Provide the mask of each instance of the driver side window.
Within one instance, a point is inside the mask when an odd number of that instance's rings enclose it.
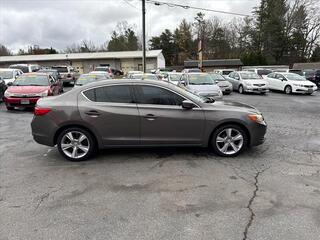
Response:
[[[185,100],[184,98],[166,89],[154,86],[139,86],[135,89],[137,89],[137,103],[140,104],[144,104],[165,105],[174,105],[181,106],[183,101]]]

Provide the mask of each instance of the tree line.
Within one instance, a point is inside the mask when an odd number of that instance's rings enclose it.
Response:
[[[189,22],[185,19],[180,22],[174,30],[166,29],[157,36],[151,37],[148,42],[149,49],[162,49],[167,66],[182,65],[185,60],[198,58],[198,44],[201,40],[204,59],[219,59],[240,58],[245,65],[262,65],[285,64],[291,65],[295,62],[299,62],[320,61],[320,7],[317,0],[261,0],[259,6],[253,9],[252,16],[244,18],[235,18],[229,21],[224,21],[217,17],[207,18],[205,14],[200,12],[195,16],[193,21]],[[128,51],[141,49],[141,40],[134,26],[130,25],[126,22],[117,23],[116,29],[112,32],[110,40],[100,46],[96,46],[92,41],[86,40],[67,46],[63,52],[68,53],[87,52],[110,51]],[[10,55],[10,51],[0,44],[0,55]],[[29,54],[38,54],[33,51],[29,51]],[[24,54],[23,51],[17,54]]]

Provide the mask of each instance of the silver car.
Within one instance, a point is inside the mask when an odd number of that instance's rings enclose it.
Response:
[[[222,99],[223,95],[223,94],[220,88],[211,77],[209,74],[205,73],[189,73],[187,74],[183,74],[180,79],[178,85],[178,86],[186,89],[202,97],[215,99]]]
[[[253,107],[239,103],[218,101],[213,103],[209,100],[184,90],[168,82],[158,81],[124,79],[120,81],[114,80],[102,81],[89,84],[71,90],[60,96],[40,99],[34,111],[35,115],[31,124],[33,136],[36,142],[44,145],[53,146],[57,145],[58,149],[63,156],[69,160],[76,161],[84,160],[90,157],[96,150],[101,148],[167,146],[189,146],[212,147],[215,152],[221,156],[231,157],[237,155],[248,146],[255,146],[263,143],[267,127],[262,114]]]
[[[246,92],[256,93],[263,94],[267,93],[269,90],[268,83],[267,81],[262,79],[259,75],[253,72],[243,71],[235,71],[231,73],[230,73],[228,77],[225,78],[233,85],[233,89],[238,91],[238,92],[242,94]]]
[[[231,83],[225,79],[222,75],[215,73],[209,73],[212,78],[215,82],[220,88],[224,95],[228,95],[233,91],[233,87]]]

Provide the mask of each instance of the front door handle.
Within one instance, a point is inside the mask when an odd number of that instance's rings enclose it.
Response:
[[[90,116],[95,117],[99,116],[101,114],[97,111],[95,110],[91,110],[86,112],[85,113],[85,114]]]
[[[152,114],[147,114],[143,117],[146,119],[150,121],[152,121],[156,119],[156,116]]]

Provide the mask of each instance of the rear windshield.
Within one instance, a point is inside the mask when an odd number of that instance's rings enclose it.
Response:
[[[67,73],[68,72],[68,68],[66,67],[52,67],[52,69],[54,69],[58,71],[60,73]]]
[[[222,70],[222,75],[228,75],[232,72],[234,71],[232,70],[224,70],[223,72]]]
[[[13,86],[47,86],[49,85],[49,81],[47,76],[45,75],[21,75],[13,82]]]
[[[75,84],[75,85],[79,86],[84,85],[89,83],[103,80],[107,80],[107,78],[106,77],[102,75],[91,74],[89,75],[81,75],[77,80]]]
[[[270,70],[264,69],[260,69],[262,70],[257,70],[258,75],[262,76],[263,75],[267,75],[273,72]]]
[[[14,69],[19,69],[24,73],[28,73],[29,71],[29,70],[28,66],[18,65],[12,65],[10,66],[9,67],[9,68]]]
[[[13,71],[0,71],[0,80],[1,78],[4,79],[12,79],[13,77]]]

